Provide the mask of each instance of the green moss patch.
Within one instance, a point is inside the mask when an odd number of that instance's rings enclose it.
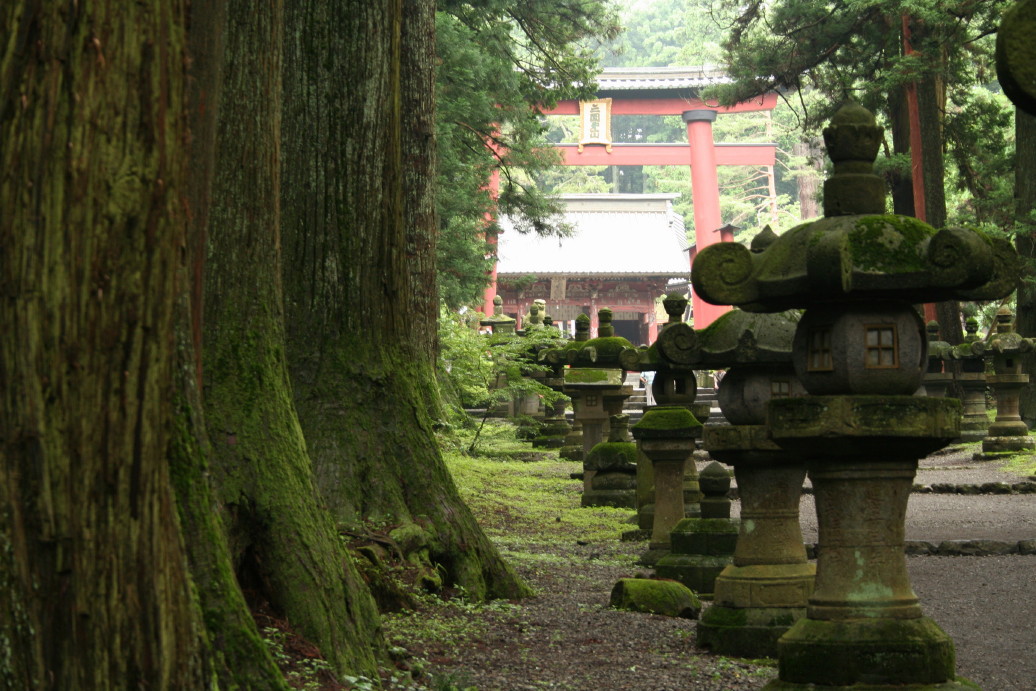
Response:
[[[616,361],[620,353],[626,348],[634,348],[633,344],[625,338],[613,336],[611,337],[601,337],[587,341],[584,345],[594,347],[597,352],[598,362],[612,362]]]
[[[920,249],[922,242],[933,234],[931,227],[916,218],[894,215],[862,216],[848,234],[848,245],[853,257],[854,268],[865,271],[888,272],[915,272],[925,270],[925,261]]]
[[[687,408],[676,406],[670,407],[658,407],[648,410],[639,422],[631,428],[634,436],[640,438],[644,433],[655,434],[662,432],[677,434],[681,432],[692,432],[703,426]]]

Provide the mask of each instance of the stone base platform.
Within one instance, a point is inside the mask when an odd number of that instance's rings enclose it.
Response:
[[[805,616],[806,608],[734,608],[716,604],[706,609],[702,614],[696,629],[696,644],[700,647],[708,648],[714,653],[728,656],[748,658],[776,657],[778,650],[777,640],[799,619]]]
[[[1028,435],[1020,436],[1001,436],[985,437],[982,441],[982,451],[975,454],[974,460],[996,460],[1008,455],[1030,452],[1036,449],[1036,439]]]
[[[936,684],[914,685],[882,685],[860,684],[848,686],[828,686],[818,687],[812,684],[785,683],[777,679],[764,687],[762,691],[982,691],[981,687],[963,678]]]
[[[976,689],[971,683],[956,679],[954,646],[952,641],[935,622],[926,617],[904,619],[885,618],[832,620],[801,619],[779,640],[780,678],[764,687],[767,691],[803,691],[821,686],[825,691],[846,690],[902,691]]]

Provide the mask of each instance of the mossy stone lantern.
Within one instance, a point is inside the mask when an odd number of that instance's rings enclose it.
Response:
[[[566,412],[569,400],[563,395],[550,404],[549,410],[545,409],[546,414],[539,428],[537,435],[530,440],[535,448],[562,448],[573,427],[567,421]],[[555,337],[553,344],[546,344],[537,351],[537,359],[540,365],[548,368],[541,381],[547,387],[560,394],[564,394],[564,364],[548,355],[553,352],[558,352],[568,344],[562,337],[559,330],[548,324],[550,319],[548,314],[544,321],[545,326],[544,333],[548,333]]]
[[[983,346],[973,347],[982,340],[977,334],[979,326],[978,321],[975,317],[968,317],[965,321],[965,335],[963,343],[951,347],[946,353],[947,359],[960,362],[960,370],[956,379],[963,392],[963,415],[961,425],[961,441],[966,442],[982,441],[987,435],[989,420],[986,413],[986,392],[987,386],[985,370],[985,360],[981,352]]]
[[[683,486],[685,468],[695,446],[695,440],[701,436],[702,424],[687,407],[679,405],[660,405],[648,409],[638,423],[632,427],[632,433],[644,454],[652,463],[654,474],[654,510],[649,552],[654,556],[644,561],[653,561],[670,550],[670,533],[679,521],[684,518],[685,504]]]
[[[561,347],[547,350],[543,354],[543,360],[557,372],[562,384],[562,392],[569,396],[572,402],[573,412],[577,409],[577,399],[581,400],[583,393],[581,389],[568,387],[565,383],[566,368],[576,352],[590,339],[590,317],[581,313],[575,321],[575,335],[572,341]],[[574,413],[570,430],[564,439],[564,443],[559,453],[560,457],[573,461],[583,461],[585,453],[581,418]]]
[[[728,495],[731,485],[730,472],[719,463],[714,461],[703,468],[699,476],[703,497],[701,501],[701,516],[697,518],[686,518],[677,523],[670,534],[671,551],[659,559],[654,569],[657,578],[674,580],[684,584],[702,598],[711,598],[717,577],[731,562],[736,548],[739,529],[739,520],[730,518],[731,501]]]
[[[764,313],[805,308],[793,343],[795,369],[809,396],[772,400],[767,407],[771,438],[782,448],[804,457],[814,489],[819,526],[819,543],[815,586],[806,613],[778,642],[779,678],[766,688],[803,691],[821,686],[842,689],[962,689],[975,687],[955,679],[953,642],[934,622],[923,616],[907,574],[904,551],[905,513],[919,458],[947,444],[960,434],[960,403],[954,399],[915,396],[927,364],[925,327],[911,304],[956,299],[998,299],[1010,294],[1017,276],[1017,255],[1009,243],[963,227],[936,230],[916,219],[885,214],[884,182],[872,170],[883,133],[870,112],[857,105],[843,106],[823,134],[835,171],[824,187],[824,218],[792,228],[759,254],[734,243],[720,243],[701,250],[692,267],[693,287],[704,300]]]
[[[769,400],[806,394],[792,366],[792,344],[799,316],[795,311],[770,314],[749,313],[738,309],[727,312],[699,334],[701,358],[707,367],[728,369],[719,392],[719,405],[730,424],[705,427],[704,448],[718,461],[733,466],[741,504],[739,532],[732,562],[716,573],[714,586],[710,583],[714,604],[703,612],[697,628],[697,645],[711,648],[716,653],[746,657],[775,657],[778,638],[806,614],[807,600],[813,588],[815,569],[807,560],[799,523],[799,504],[807,467],[800,454],[783,450],[770,439],[766,419]],[[761,251],[760,242],[752,250]]]
[[[1023,337],[1014,330],[1014,315],[1008,307],[1001,307],[996,314],[996,330],[987,341],[978,341],[972,344],[972,351],[991,361],[994,374],[987,376],[987,381],[996,398],[996,418],[989,426],[986,437],[982,441],[982,453],[976,455],[976,459],[990,459],[1033,450],[1036,444],[1020,414],[1020,391],[1028,384],[1029,375],[1022,372],[1022,356],[1033,351],[1034,339]]]
[[[637,563],[650,567],[669,551],[668,533],[680,518],[699,516],[701,495],[697,470],[692,457],[700,437],[701,419],[708,417],[709,403],[696,404],[697,380],[692,367],[686,363],[678,363],[665,359],[660,350],[661,335],[649,348],[629,348],[620,353],[620,362],[625,369],[633,371],[655,371],[651,389],[657,405],[645,409],[645,417],[656,416],[655,407],[664,410],[681,407],[690,412],[696,434],[675,436],[674,446],[680,446],[683,450],[682,470],[678,472],[667,465],[661,478],[655,475],[656,465],[646,449],[657,445],[645,443],[634,429],[634,435],[639,441],[639,455],[642,459],[637,468],[638,527],[650,535],[649,548]],[[662,301],[669,318],[662,328],[662,334],[675,327],[690,329],[690,340],[697,342],[696,334],[681,320],[689,300],[684,294],[668,293]],[[658,496],[664,497],[661,518],[656,518]],[[682,511],[679,505],[682,493]]]
[[[636,502],[637,447],[628,434],[629,416],[625,414],[611,415],[608,438],[594,447],[587,456],[585,467],[594,471],[590,489],[584,490],[581,500],[581,506],[610,506],[620,508],[635,508]]]
[[[494,311],[493,315],[487,317],[479,322],[481,326],[488,326],[491,330],[493,334],[500,335],[515,334],[515,319],[508,316],[503,313],[503,302],[502,297],[498,295],[493,298]]]
[[[585,457],[593,447],[605,440],[608,420],[613,415],[621,414],[624,402],[632,395],[632,386],[625,384],[625,372],[619,361],[619,353],[633,346],[627,339],[615,336],[612,324],[612,310],[605,308],[598,311],[599,325],[599,337],[580,342],[570,350],[566,349],[565,356],[570,365],[564,376],[564,392],[572,398],[574,418],[581,423],[584,449],[584,492],[591,493],[594,470],[586,466]]]
[[[950,358],[951,344],[940,339],[940,325],[935,321],[929,321],[926,325],[928,341],[928,363],[923,382],[926,396],[941,397],[945,396],[954,378],[952,371],[946,371],[945,364]]]

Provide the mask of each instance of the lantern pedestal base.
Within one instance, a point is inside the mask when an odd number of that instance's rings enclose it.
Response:
[[[910,619],[799,620],[779,641],[780,678],[764,687],[768,691],[785,691],[813,689],[820,685],[825,691],[846,690],[948,691],[979,689],[975,684],[954,677],[955,655],[952,640],[931,619],[921,617]]]

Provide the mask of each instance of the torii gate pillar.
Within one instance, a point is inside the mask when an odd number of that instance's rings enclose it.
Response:
[[[688,139],[690,146],[691,185],[695,231],[696,252],[700,252],[704,247],[721,241],[719,230],[722,225],[720,211],[717,167],[712,125],[717,116],[717,111],[712,109],[697,109],[682,112],[682,118],[687,126]],[[692,298],[694,328],[703,329],[727,311],[730,307],[707,304],[695,294]]]

